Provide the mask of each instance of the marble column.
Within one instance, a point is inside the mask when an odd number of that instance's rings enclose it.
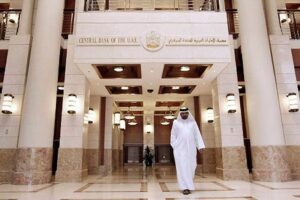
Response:
[[[18,35],[10,37],[8,48],[8,52],[7,61],[2,89],[2,94],[11,94],[14,96],[13,105],[13,113],[10,115],[0,113],[0,127],[3,131],[0,135],[0,159],[5,161],[0,163],[0,182],[12,182],[13,169],[15,164],[15,157],[20,126],[22,105],[25,88],[25,85],[29,55],[30,46],[31,42],[31,31],[32,17],[23,17],[29,13],[33,13],[33,5],[34,1],[30,0],[23,4],[20,25]],[[20,27],[26,27],[26,29],[22,28]],[[1,99],[3,100],[3,96]],[[2,100],[1,103],[2,106]]]
[[[275,73],[279,99],[281,111],[281,115],[286,144],[288,146],[288,150],[289,162],[293,178],[299,180],[300,178],[300,159],[299,155],[300,151],[300,112],[289,112],[289,104],[287,94],[292,93],[296,93],[299,103],[299,96],[295,71],[292,54],[292,51],[289,38],[288,36],[276,35],[270,36],[272,55],[273,53],[273,60]]]
[[[99,145],[100,127],[100,123],[99,123],[101,119],[100,117],[101,107],[101,97],[99,96],[91,96],[90,101],[90,107],[94,109],[94,111],[96,114],[96,118],[94,122],[94,123],[87,125],[89,126],[88,133],[88,145],[87,150],[88,170],[88,174],[99,174],[99,162],[100,164],[99,157]]]
[[[111,97],[107,97],[106,99],[105,118],[105,133],[104,138],[105,136],[104,143],[104,160],[105,172],[107,173],[111,173],[113,170],[113,157],[112,152],[113,154],[113,128],[114,128],[112,123],[113,111],[113,100]]]
[[[239,13],[241,42],[242,48],[247,96],[247,106],[249,123],[253,165],[253,176],[254,180],[267,181],[285,181],[290,180],[291,176],[289,166],[287,160],[287,154],[284,137],[277,91],[273,68],[268,35],[262,0],[252,0],[250,1],[237,1],[237,5]],[[248,10],[255,11],[255,15]]]
[[[281,35],[281,31],[279,21],[278,19],[277,4],[275,0],[264,0],[265,6],[265,10],[267,22],[268,31],[270,35]]]
[[[232,61],[228,65],[217,77],[213,82],[212,90],[213,106],[215,119],[214,120],[215,133],[216,151],[216,171],[217,177],[226,180],[249,180],[249,173],[247,167],[245,149],[243,139],[243,134],[241,112],[239,100],[238,83],[237,79],[236,66],[234,55],[234,48],[232,36],[231,35],[230,41]],[[234,94],[236,105],[236,112],[232,113],[228,113],[227,99],[226,97],[229,93]]]
[[[76,40],[75,36],[70,35],[68,39],[67,57],[66,66],[64,90],[63,108],[62,115],[61,130],[60,145],[55,180],[59,182],[66,182],[81,181],[88,175],[87,160],[87,150],[86,152],[88,141],[88,125],[84,125],[84,116],[86,112],[88,114],[90,93],[90,86],[88,81],[84,75],[73,61],[74,51]],[[75,114],[70,114],[67,112],[68,94],[75,94],[77,97],[77,110]]]
[[[22,9],[20,20],[20,23],[18,31],[18,35],[26,35],[31,33],[33,14],[34,7],[35,1],[36,0],[23,0]]]
[[[225,10],[225,0],[219,0],[219,11],[224,12]]]
[[[32,44],[31,53],[26,85],[26,91],[24,96],[23,109],[17,153],[16,158],[16,166],[13,181],[16,184],[40,184],[50,182],[51,178],[52,148],[54,129],[56,98],[56,89],[58,73],[60,46],[60,37],[62,25],[64,2],[60,0],[55,0],[51,1],[45,0],[39,0],[36,16],[36,23],[33,35],[34,35]]]
[[[206,147],[204,152],[203,153],[202,161],[203,169],[200,169],[205,173],[216,173],[216,154],[215,135],[214,124],[212,123],[208,123],[206,115],[206,111],[208,107],[213,107],[212,103],[212,96],[210,95],[201,95],[200,98],[200,104],[201,122],[200,124],[202,137],[204,141]]]

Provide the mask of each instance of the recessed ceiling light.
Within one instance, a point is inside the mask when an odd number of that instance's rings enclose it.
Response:
[[[177,90],[180,89],[180,86],[173,86],[172,88],[173,90]]]
[[[58,89],[58,90],[62,90],[60,91],[64,90],[64,87],[63,86],[59,86]]]
[[[238,89],[242,89],[244,87],[239,85],[238,88]]]
[[[128,90],[130,88],[127,86],[123,86],[122,85],[121,90]]]
[[[114,67],[114,71],[117,72],[121,72],[125,69],[123,67],[119,66],[118,67]]]
[[[181,72],[185,72],[190,71],[190,67],[188,66],[181,66],[180,69]]]

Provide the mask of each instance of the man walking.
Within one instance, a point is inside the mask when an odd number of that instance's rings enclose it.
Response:
[[[175,160],[177,176],[177,180],[180,188],[183,192],[184,196],[190,194],[190,190],[195,190],[195,187],[193,181],[197,164],[196,159],[197,153],[197,149],[200,151],[205,148],[204,142],[203,141],[198,127],[193,117],[187,108],[185,107],[180,109],[179,116],[178,114],[177,120],[174,120],[171,132],[171,145],[173,148],[173,152]]]

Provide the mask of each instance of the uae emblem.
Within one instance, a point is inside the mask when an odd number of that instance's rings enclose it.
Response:
[[[158,32],[152,31],[148,33],[147,33],[145,38],[142,38],[142,43],[145,49],[149,50],[150,51],[157,51],[161,49],[163,47],[165,39],[164,41],[164,39]]]

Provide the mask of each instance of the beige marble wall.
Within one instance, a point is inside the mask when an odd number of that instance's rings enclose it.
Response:
[[[87,160],[88,170],[88,174],[98,174],[99,168],[99,150],[97,149],[87,149]]]
[[[16,149],[0,149],[0,183],[10,183],[11,181],[12,176],[14,167],[15,165],[15,159]]]
[[[291,171],[292,177],[295,180],[300,180],[300,146],[288,146],[287,149],[288,149],[289,163]]]
[[[248,172],[246,164],[245,149],[244,147],[225,147],[221,148],[216,148],[216,166],[217,164],[216,171],[217,177],[222,179],[225,180],[249,180],[249,172]]]
[[[202,160],[203,158],[202,162],[203,161],[202,163],[203,167],[203,172],[206,173],[216,173],[216,148],[206,148],[203,153]]]
[[[252,152],[253,170],[253,179],[259,181],[287,181],[291,180],[291,172],[289,166],[288,159],[288,155],[287,148],[284,146],[252,146],[251,148]]]
[[[81,181],[86,177],[88,172],[87,165],[87,152],[85,149],[77,148],[60,148],[59,150],[58,163],[55,179],[56,181],[61,182],[69,182],[76,181],[80,182]]]
[[[51,170],[52,164],[52,148],[21,148],[17,149],[16,156],[16,163],[15,170],[13,176],[13,184],[21,185],[34,184],[32,185],[39,184],[43,184],[51,182],[52,168]]]

